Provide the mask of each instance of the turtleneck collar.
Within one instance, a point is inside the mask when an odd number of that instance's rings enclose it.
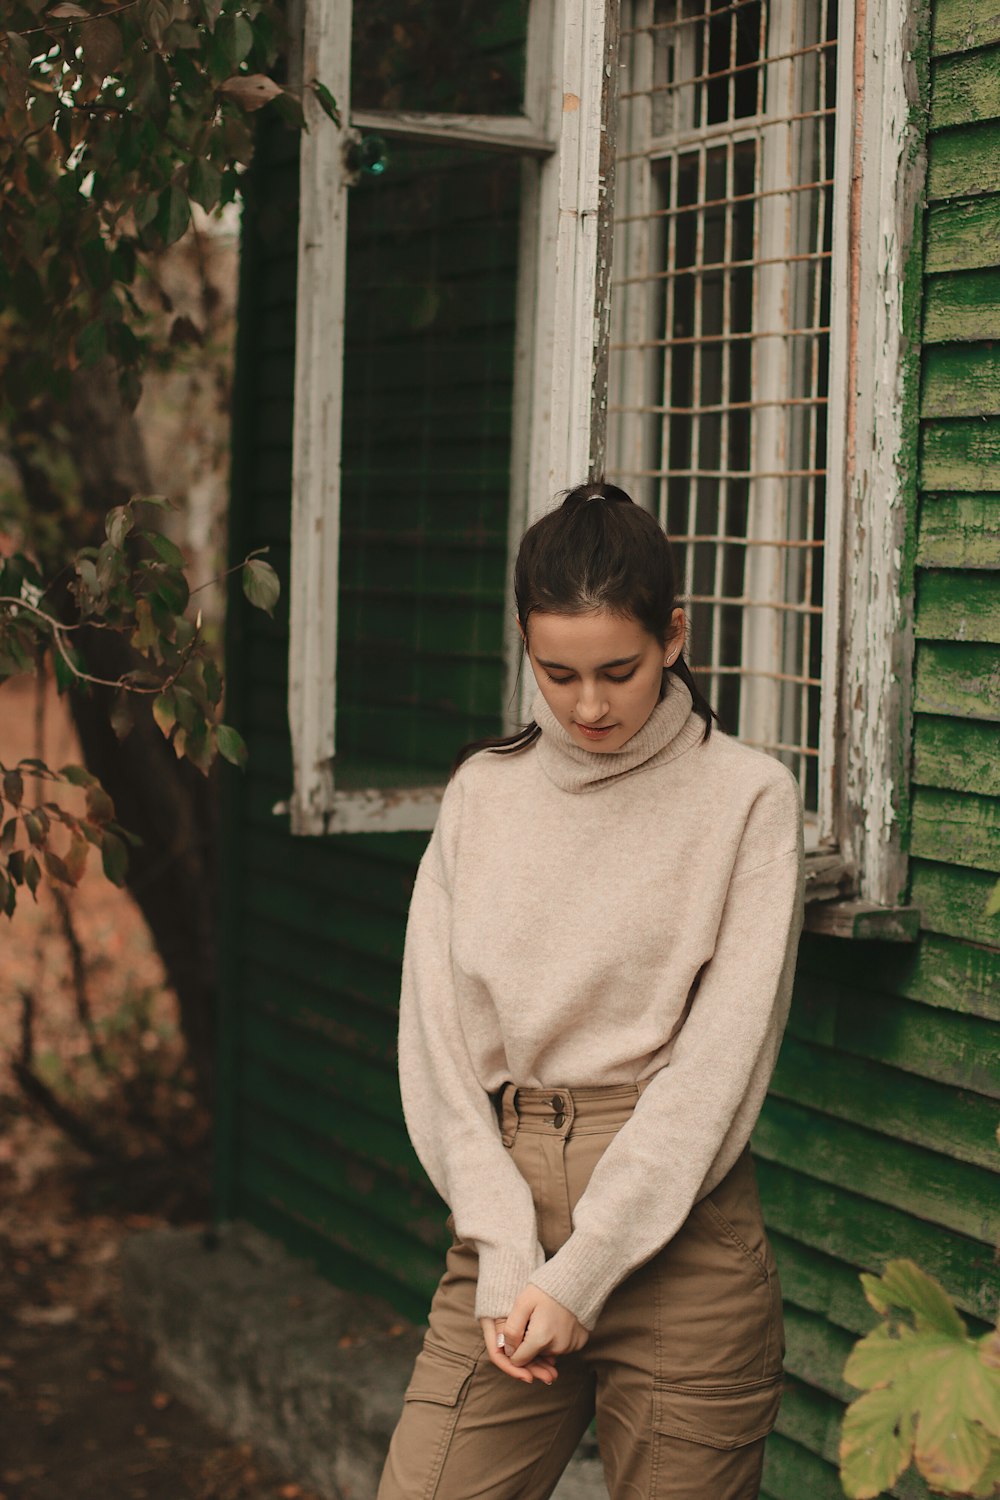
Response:
[[[668,673],[666,695],[658,701],[641,729],[617,751],[591,751],[576,743],[552,712],[539,688],[532,703],[532,714],[541,731],[536,743],[536,750],[545,773],[554,784],[572,793],[593,791],[610,784],[638,768],[648,769],[665,763],[689,748],[701,738],[705,727],[701,716],[694,712],[690,690],[680,678]]]

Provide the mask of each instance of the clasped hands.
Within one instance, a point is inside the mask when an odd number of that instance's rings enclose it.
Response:
[[[529,1283],[517,1297],[509,1314],[505,1317],[480,1319],[487,1353],[494,1364],[512,1378],[529,1384],[537,1379],[551,1387],[558,1375],[555,1357],[582,1349],[589,1337],[589,1332],[570,1311],[542,1290]]]

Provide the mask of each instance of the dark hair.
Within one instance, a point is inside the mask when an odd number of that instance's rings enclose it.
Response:
[[[669,638],[676,594],[675,571],[669,539],[652,514],[634,503],[629,495],[616,486],[599,481],[578,486],[566,494],[562,504],[531,525],[522,538],[514,569],[514,593],[522,628],[526,629],[531,610],[577,615],[603,608],[622,616],[631,615],[663,646]],[[452,764],[449,780],[468,757],[484,748],[500,754],[518,752],[536,741],[541,731],[533,720],[513,736],[479,739],[463,746]],[[704,740],[710,736],[712,720],[721,721],[697,686],[681,651],[664,673],[660,699],[666,694],[667,674],[672,671],[690,688],[694,709],[705,721]]]

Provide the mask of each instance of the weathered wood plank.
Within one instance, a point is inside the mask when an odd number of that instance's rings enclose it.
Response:
[[[800,945],[796,993],[807,1006],[811,981],[836,982],[846,988],[852,985],[939,1009],[1000,1021],[1000,950],[925,930],[915,948],[849,947],[834,940],[805,937]],[[926,1025],[933,1028],[935,1022],[928,1017]]]
[[[916,561],[919,566],[935,567],[978,568],[1000,570],[1000,505],[997,494],[940,495],[927,492],[921,497]]]
[[[924,269],[927,274],[974,269],[992,266],[1000,262],[1000,195],[986,196],[978,199],[932,204],[926,215],[926,248]]]
[[[768,1233],[777,1262],[785,1302],[819,1315],[855,1336],[869,1331],[877,1320],[863,1293],[858,1270],[841,1260],[785,1234],[768,1223]]]
[[[1000,414],[1000,351],[990,346],[936,345],[924,349],[921,390],[921,414],[922,418],[945,417],[968,417]]]
[[[1000,796],[1000,748],[998,730],[992,724],[943,718],[920,714],[916,716],[911,780],[918,785],[931,786],[995,797]]]
[[[300,1222],[350,1257],[355,1267],[378,1272],[382,1277],[404,1283],[415,1291],[425,1290],[429,1294],[441,1274],[442,1254],[420,1244],[415,1237],[405,1234],[354,1204],[349,1210],[336,1197],[296,1173],[294,1161],[289,1163],[264,1159],[258,1152],[241,1150],[239,1160],[240,1191],[263,1200],[278,1218],[282,1239],[286,1233],[283,1221]],[[380,1289],[384,1294],[390,1289],[383,1284]]]
[[[993,1247],[922,1223],[919,1219],[833,1185],[824,1184],[784,1166],[757,1157],[757,1173],[766,1222],[780,1232],[852,1265],[878,1272],[892,1256],[909,1257],[939,1279],[964,1310],[986,1321],[995,1316],[996,1278]]]
[[[939,789],[915,788],[912,805],[911,854],[945,863],[1000,873],[1000,799]]]
[[[339,1097],[392,1124],[396,1124],[400,1116],[398,1081],[395,1068],[378,1064],[354,1051],[347,1052],[332,1044],[317,1029],[280,1022],[248,1005],[241,1020],[239,1050],[299,1080],[327,1098]]]
[[[286,1211],[254,1190],[246,1181],[240,1184],[234,1212],[280,1242],[293,1254],[313,1263],[318,1271],[336,1285],[354,1292],[373,1295],[415,1323],[425,1322],[429,1302],[436,1280],[427,1263],[422,1277],[418,1267],[410,1285],[406,1280],[408,1268],[405,1264],[396,1268],[393,1276],[389,1279],[382,1270],[369,1264],[349,1245],[335,1245],[322,1230],[309,1223],[305,1216],[290,1217]]]
[[[986,905],[996,883],[996,876],[992,873],[929,862],[915,857],[911,863],[911,898],[920,908],[924,927],[932,931],[1000,948],[1000,914],[989,917],[984,915]]]
[[[1000,191],[1000,154],[996,148],[997,128],[993,121],[931,136],[928,141],[928,165],[927,190],[929,201],[963,197],[973,197]]]
[[[914,711],[971,718],[994,720],[1000,719],[1000,651],[994,645],[941,642],[918,642],[915,650],[914,695]]]
[[[914,1145],[996,1173],[1000,1164],[996,1141],[997,1109],[995,1102],[973,1093],[880,1064],[816,1046],[789,1034],[785,1038],[770,1088],[772,1096],[866,1128],[899,1143]],[[872,1139],[870,1155],[878,1154],[879,1139]],[[816,1134],[823,1135],[823,1119],[816,1118]]]
[[[421,1184],[430,1196],[434,1191],[412,1152],[400,1115],[395,1124],[347,1101],[331,1098],[328,1092],[314,1090],[298,1076],[287,1075],[254,1057],[246,1056],[242,1062],[239,1081],[241,1098],[254,1108],[270,1112],[294,1126],[328,1142],[335,1151],[343,1151],[369,1161],[371,1165],[397,1177],[408,1185]]]
[[[870,984],[855,986],[837,980],[797,975],[787,1032],[802,1041],[831,1048],[978,1093],[990,1099],[1000,1098],[1000,1024],[984,1018],[938,1011],[931,1020],[921,1004],[877,992]],[[960,873],[966,880],[990,878],[964,869]]]
[[[958,340],[979,341],[994,339],[1000,335],[1000,277],[995,270],[977,270],[926,276],[925,283],[923,334],[925,344]],[[1000,158],[1000,146],[995,144],[995,150]],[[1000,129],[996,139],[1000,143]]]
[[[989,572],[981,573],[953,570],[919,570],[916,577],[915,635],[923,639],[1000,643],[1000,578]]]
[[[937,0],[932,8],[933,22],[932,51],[936,57],[946,53],[968,51],[1000,41],[1000,9],[995,0]]]
[[[353,1213],[359,1210],[433,1250],[441,1246],[447,1209],[435,1193],[404,1181],[395,1170],[387,1171],[367,1155],[355,1159],[346,1151],[329,1149],[326,1129],[319,1135],[300,1129],[274,1112],[266,1099],[243,1102],[241,1139],[245,1153],[284,1166]]]
[[[920,485],[925,489],[990,492],[1000,491],[1000,420],[992,418],[977,421],[931,422],[922,425],[920,451]]]
[[[855,1124],[820,1115],[810,1109],[772,1096],[767,1100],[753,1135],[754,1158],[781,1164],[822,1182],[859,1192],[874,1201],[920,1217],[927,1222],[993,1245],[1000,1230],[1000,1185],[996,1173],[875,1132]]]
[[[786,1349],[785,1368],[792,1381],[801,1381],[814,1390],[841,1402],[848,1401],[855,1392],[843,1381],[842,1373],[855,1340],[851,1334],[822,1318],[791,1305],[786,1305],[785,1312]]]
[[[776,1500],[802,1500],[805,1495],[811,1500],[844,1500],[844,1492],[839,1480],[837,1470],[793,1439],[786,1436],[781,1429],[782,1418],[779,1410],[777,1429],[769,1436],[766,1444],[763,1483],[765,1491]]]
[[[931,77],[931,102],[929,123],[931,130],[997,119],[1000,115],[1000,47],[993,47],[968,54],[949,56],[933,63]]]

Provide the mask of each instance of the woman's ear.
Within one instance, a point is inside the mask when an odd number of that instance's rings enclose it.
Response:
[[[682,608],[678,607],[673,611],[671,622],[671,633],[664,654],[664,666],[671,666],[675,664],[686,643],[686,617]]]
[[[515,618],[520,635],[525,648],[527,647],[527,642],[525,633],[521,623],[519,615],[516,614]]]

